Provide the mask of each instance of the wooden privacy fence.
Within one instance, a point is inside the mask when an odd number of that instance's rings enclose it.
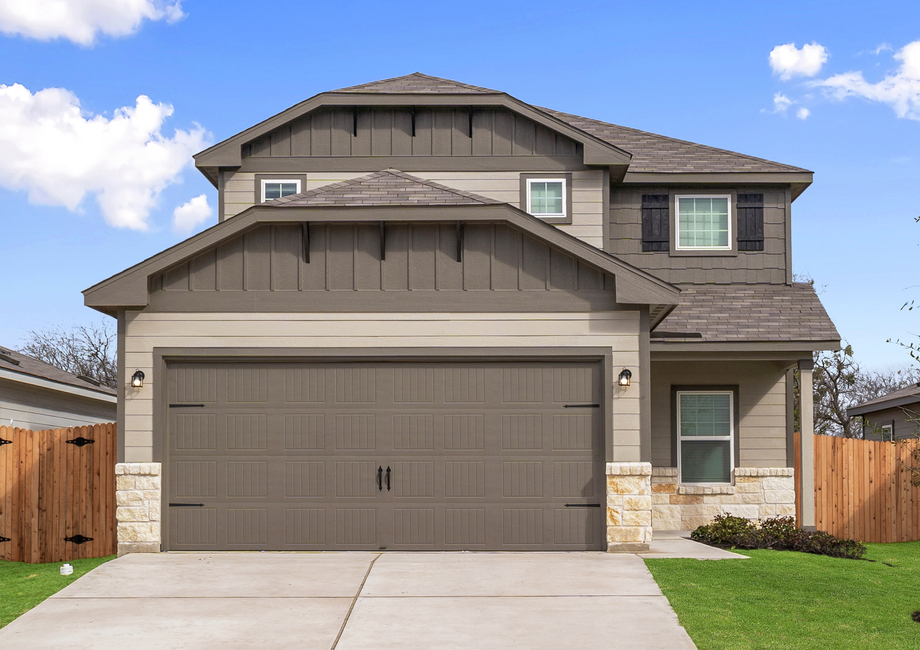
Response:
[[[815,516],[817,529],[842,537],[873,543],[882,543],[920,540],[920,488],[912,486],[909,466],[918,464],[910,456],[920,443],[916,440],[900,441],[896,443],[815,435]]]
[[[0,426],[0,559],[33,563],[39,563],[113,555],[117,550],[115,506],[116,425],[111,423],[75,428],[35,431]]]

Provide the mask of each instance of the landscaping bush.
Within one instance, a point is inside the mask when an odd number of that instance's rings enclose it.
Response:
[[[866,547],[858,541],[841,539],[823,531],[809,532],[796,527],[794,517],[776,517],[765,520],[758,525],[744,518],[730,515],[717,515],[713,523],[699,527],[691,533],[691,539],[710,545],[726,548],[790,550],[847,559],[860,559],[866,552]]]

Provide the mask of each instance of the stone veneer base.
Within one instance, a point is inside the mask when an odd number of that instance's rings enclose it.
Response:
[[[115,466],[116,480],[116,509],[118,552],[119,557],[129,553],[156,553],[161,551],[161,463],[120,463]]]
[[[652,518],[654,530],[691,530],[710,523],[717,514],[729,514],[754,520],[761,520],[776,516],[795,516],[795,485],[793,468],[735,468],[733,485],[678,485],[678,468],[657,467],[652,470],[651,482]]]
[[[652,539],[651,482],[652,468],[650,463],[630,462],[606,463],[606,482],[607,502],[606,521],[608,552],[639,552],[648,551]]]

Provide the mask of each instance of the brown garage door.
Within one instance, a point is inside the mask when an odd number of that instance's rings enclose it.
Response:
[[[603,548],[603,450],[600,368],[598,363],[554,362],[460,363],[176,363],[169,365],[166,481],[169,511],[167,538],[170,550],[270,549],[275,550],[359,549],[581,550]]]

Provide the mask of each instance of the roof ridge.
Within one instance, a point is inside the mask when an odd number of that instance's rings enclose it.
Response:
[[[385,92],[379,89],[388,85],[397,84],[402,81],[415,80],[433,82],[443,85],[453,86],[478,93],[487,94],[500,94],[500,91],[461,82],[455,80],[427,75],[420,72],[414,72],[409,74],[365,83],[342,88],[327,92],[359,92],[364,91]],[[395,95],[399,90],[391,90]],[[431,92],[436,92],[433,88]]]
[[[445,191],[486,204],[502,203],[503,202],[470,192],[458,189],[429,180],[420,178],[393,168],[388,168],[377,173],[382,173],[387,172],[399,177],[431,187],[443,191]]]
[[[735,156],[749,160],[783,167],[792,172],[811,172],[807,169],[739,152],[663,135],[643,130],[611,123],[596,119],[569,113],[545,107],[533,106],[539,110],[544,111],[568,123],[573,127],[588,133],[585,129],[569,122],[564,118],[572,118],[592,123],[605,127],[611,127],[639,135],[657,139],[702,148],[714,152]],[[622,148],[627,149],[622,145],[616,145]]]

